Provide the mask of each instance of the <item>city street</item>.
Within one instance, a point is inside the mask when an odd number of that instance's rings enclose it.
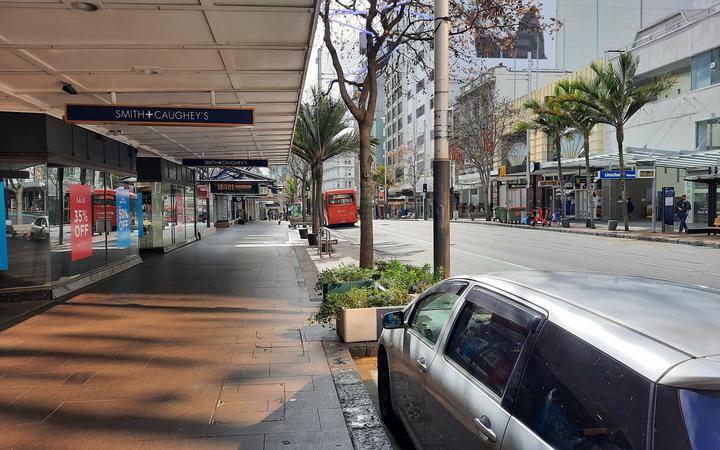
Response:
[[[524,229],[497,227],[473,223],[451,223],[451,275],[516,270],[589,271],[619,273],[660,278],[720,288],[720,269],[717,265],[720,255],[717,249],[651,242]],[[396,221],[380,220],[374,222],[375,249],[380,258],[396,258],[416,264],[432,263],[432,221]],[[352,228],[340,228],[332,230],[338,237],[347,239],[355,243],[359,242],[360,226]]]

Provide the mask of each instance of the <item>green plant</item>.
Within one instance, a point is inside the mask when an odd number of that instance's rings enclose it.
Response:
[[[320,272],[315,287],[316,291],[321,292],[323,285],[335,283],[361,281],[373,279],[373,271],[370,269],[362,269],[357,266],[348,264],[342,264],[334,268],[326,269]]]
[[[374,279],[375,284],[365,287],[356,287],[344,292],[333,292],[325,296],[318,313],[314,314],[310,317],[310,323],[328,324],[334,319],[337,313],[343,309],[394,306],[402,306],[413,300],[413,295],[422,292],[443,278],[444,272],[443,267],[433,271],[430,265],[418,266],[407,265],[397,260],[377,261],[373,270],[360,268],[352,265],[341,265],[335,268],[321,271],[315,288],[321,291],[323,284],[367,280]]]

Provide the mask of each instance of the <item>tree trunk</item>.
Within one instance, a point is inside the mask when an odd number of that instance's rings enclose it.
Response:
[[[23,217],[23,206],[22,204],[24,187],[21,181],[16,188],[16,225],[23,225],[24,222]]]
[[[587,204],[588,216],[590,220],[590,228],[595,230],[595,215],[594,206],[592,200],[592,193],[590,192],[591,180],[591,173],[589,152],[590,150],[590,137],[589,133],[583,135],[584,143],[583,142],[585,156],[586,174],[586,184]]]
[[[374,119],[374,111],[368,111],[364,121],[359,123],[360,131],[360,150],[359,154],[360,164],[360,219],[361,223],[360,244],[360,258],[359,263],[361,268],[372,268],[374,263],[374,253],[372,207],[372,151],[371,143],[372,135],[372,126]]]
[[[306,190],[306,180],[302,181],[300,196],[301,194],[301,207],[302,221],[305,222],[306,220],[307,197]]]
[[[323,176],[322,171],[322,163],[321,163],[312,168],[313,192],[313,201],[312,224],[313,233],[317,234],[322,225],[322,180]]]
[[[561,207],[560,205],[561,218],[564,219],[565,217],[565,190],[563,178],[562,162],[561,147],[561,137],[559,136],[555,138],[555,145],[557,158],[558,168],[558,174],[560,190],[560,199]]]
[[[623,150],[624,132],[623,126],[621,125],[616,128],[616,136],[618,147],[618,151],[620,170],[621,196],[622,201],[621,204],[625,231],[629,231],[629,216],[627,208],[627,195],[625,173],[624,154]]]

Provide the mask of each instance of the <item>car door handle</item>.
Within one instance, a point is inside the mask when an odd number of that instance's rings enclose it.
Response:
[[[496,442],[497,438],[495,433],[491,427],[491,422],[487,416],[484,415],[479,418],[475,418],[474,421],[481,434],[485,436],[490,442]]]
[[[421,357],[416,361],[419,368],[422,372],[427,372],[427,368],[426,361],[424,357]]]

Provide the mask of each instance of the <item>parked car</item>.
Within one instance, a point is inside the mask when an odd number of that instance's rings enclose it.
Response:
[[[414,219],[415,217],[415,213],[411,211],[406,211],[399,217],[402,219]]]
[[[32,223],[30,227],[30,235],[31,239],[43,240],[49,238],[49,223],[48,216],[38,216]]]
[[[386,423],[401,422],[418,449],[638,449],[679,450],[720,449],[720,290],[637,277],[583,273],[513,272],[505,274],[453,277],[434,286],[401,311],[384,315],[378,353],[378,384],[381,414]]]

